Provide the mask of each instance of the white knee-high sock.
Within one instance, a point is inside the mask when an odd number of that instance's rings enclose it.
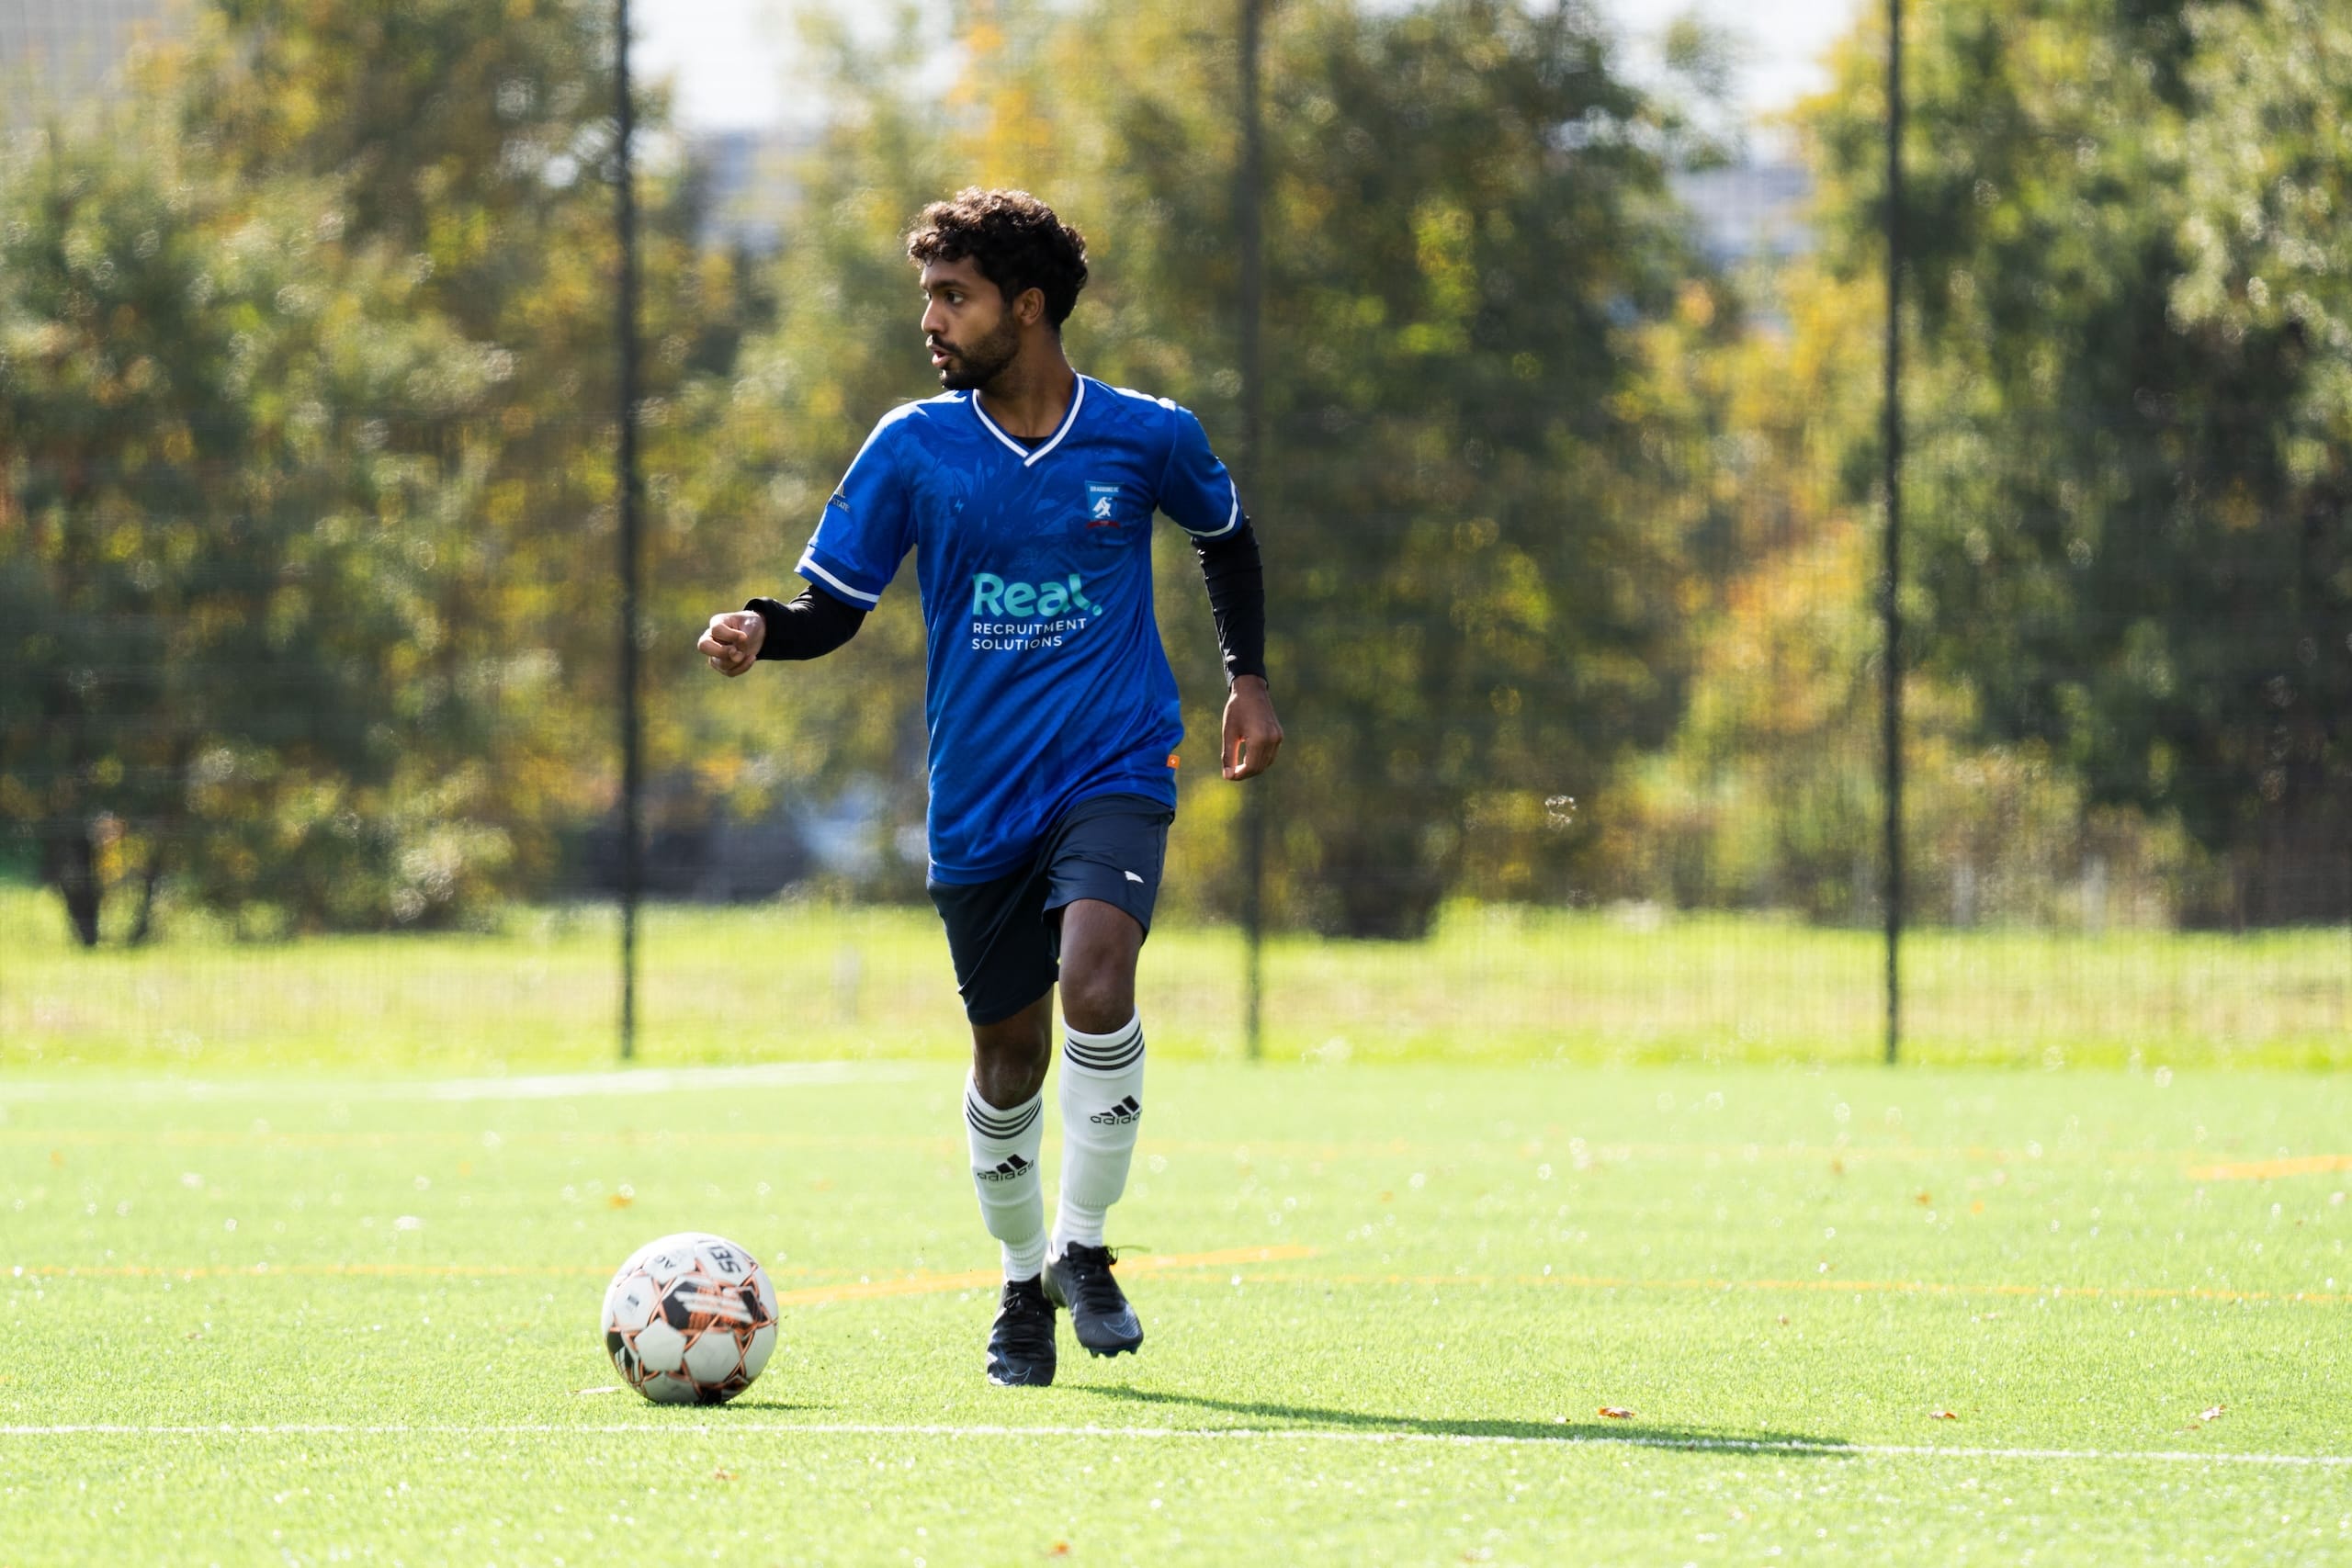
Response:
[[[967,1077],[965,1110],[974,1181],[985,1227],[1001,1245],[1004,1271],[1008,1281],[1037,1278],[1044,1265],[1047,1241],[1038,1165],[1042,1138],[1042,1091],[1017,1106],[1001,1110],[989,1104]]]
[[[1138,1016],[1116,1032],[1099,1035],[1067,1028],[1058,1092],[1063,1122],[1063,1164],[1052,1246],[1056,1257],[1071,1244],[1102,1247],[1105,1213],[1124,1191],[1138,1129],[1146,1047]]]

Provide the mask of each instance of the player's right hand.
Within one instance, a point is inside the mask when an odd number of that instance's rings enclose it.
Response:
[[[712,670],[729,677],[740,676],[752,667],[764,638],[765,624],[761,613],[752,609],[715,615],[697,646]]]

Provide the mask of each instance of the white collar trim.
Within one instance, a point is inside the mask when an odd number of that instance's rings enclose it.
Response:
[[[1050,453],[1062,442],[1075,425],[1086,394],[1086,378],[1082,375],[1074,375],[1075,389],[1064,421],[1050,439],[1033,452],[1005,433],[984,411],[978,390],[975,389],[969,400],[972,410],[987,430],[1022,459],[1024,467],[1033,466]]]

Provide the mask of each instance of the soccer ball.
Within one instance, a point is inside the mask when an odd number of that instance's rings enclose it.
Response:
[[[777,1329],[777,1301],[773,1286],[756,1260],[743,1247],[707,1233],[683,1233],[658,1239],[640,1248],[621,1266],[605,1292],[603,1312],[604,1343],[627,1384],[656,1403],[717,1404],[734,1397],[759,1377],[774,1348]]]

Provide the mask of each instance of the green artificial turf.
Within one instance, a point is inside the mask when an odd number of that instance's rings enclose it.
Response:
[[[206,1075],[366,1063],[379,1070],[472,1071],[598,1065],[611,1058],[618,1008],[617,935],[610,908],[515,908],[497,934],[418,933],[240,944],[181,918],[156,946],[85,953],[71,946],[53,896],[0,886],[0,1072],[96,1065]],[[1348,942],[1282,934],[1263,954],[1265,1051],[1282,1060],[1872,1063],[1883,1049],[1883,947],[1877,932],[1818,928],[1764,916],[1667,916],[1649,907],[1586,913],[1463,907],[1425,943]],[[1904,943],[1905,1050],[1915,1063],[2023,1066],[2352,1067],[2352,928],[2246,933],[1920,929]],[[966,1036],[938,921],[929,909],[783,904],[742,908],[650,907],[643,919],[639,1001],[643,1058],[661,1063],[956,1055]],[[1242,1035],[1242,944],[1231,929],[1165,920],[1155,930],[1141,973],[1143,1004],[1161,1058],[1233,1059]]]
[[[0,1562],[2314,1562],[2352,1558],[2351,1083],[2293,1074],[1365,1065],[1267,1067],[1169,1060],[1154,1066],[1134,1185],[1112,1224],[1149,1339],[1136,1359],[1067,1359],[1052,1390],[992,1391],[979,1378],[990,1257],[964,1171],[952,1065],[870,1061],[831,1081],[658,1087],[351,1076],[175,1081],[85,1072],[0,1082]],[[786,1301],[782,1347],[762,1381],[725,1410],[661,1409],[617,1392],[594,1331],[604,1278],[637,1243],[684,1227],[730,1235],[767,1261]]]

